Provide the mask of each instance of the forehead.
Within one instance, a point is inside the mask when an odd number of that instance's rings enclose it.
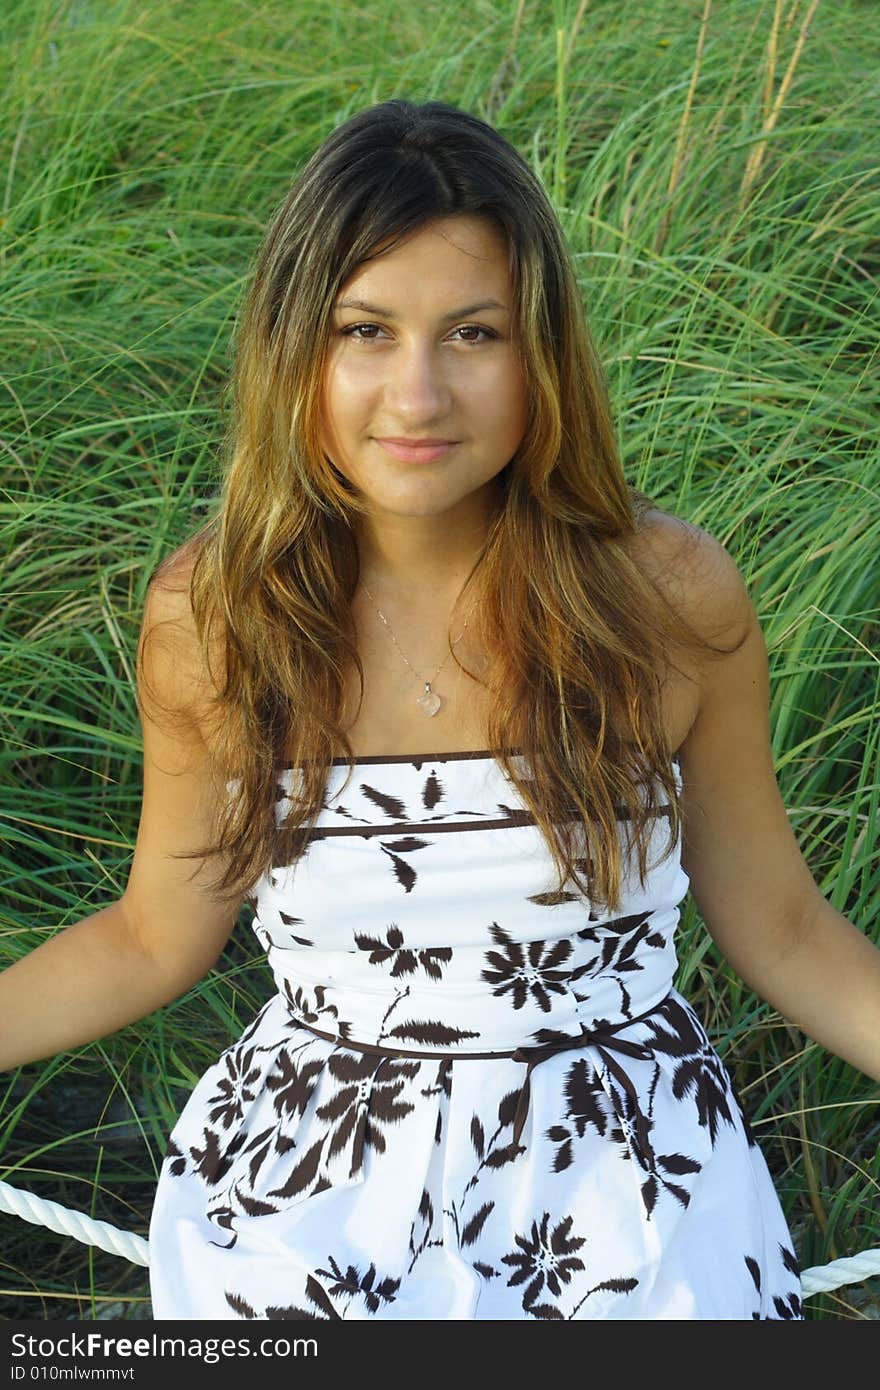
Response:
[[[487,217],[457,215],[434,220],[416,229],[395,245],[390,239],[377,247],[370,257],[357,266],[342,285],[341,290],[356,288],[363,290],[404,281],[426,295],[433,289],[442,295],[445,288],[467,282],[484,287],[490,284],[502,291],[510,284],[513,252],[503,231]]]

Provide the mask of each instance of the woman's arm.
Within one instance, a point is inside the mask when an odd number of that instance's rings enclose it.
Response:
[[[121,899],[63,929],[0,974],[0,1071],[38,1060],[103,1037],[156,1010],[190,989],[215,963],[236,922],[237,908],[219,903],[206,893],[200,861],[172,859],[170,854],[205,843],[210,835],[213,791],[208,773],[207,745],[195,711],[206,683],[188,606],[179,592],[153,586],[147,596],[139,652],[143,656],[145,635],[162,625],[145,661],[139,661],[139,698],[144,742],[144,783],[139,832],[128,884]],[[159,708],[159,701],[176,715],[176,728]]]
[[[683,780],[683,861],[697,906],[722,954],[746,984],[817,1043],[880,1082],[880,949],[823,897],[803,858],[782,803],[774,771],[769,728],[768,652],[741,574],[723,547],[709,535],[698,531],[685,577],[675,588],[689,618],[726,647],[745,634],[745,640],[736,652],[707,662],[702,672],[697,715],[678,754]]]

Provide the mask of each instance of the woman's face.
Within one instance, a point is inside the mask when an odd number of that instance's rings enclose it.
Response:
[[[512,293],[506,240],[487,219],[461,215],[439,219],[420,229],[393,250],[362,264],[342,287],[335,301],[322,392],[321,446],[336,468],[372,503],[371,512],[425,517],[444,513],[489,484],[511,459],[527,427],[527,385],[525,372],[512,339]],[[382,444],[389,439],[447,441],[450,447],[439,453],[423,448],[410,458]]]

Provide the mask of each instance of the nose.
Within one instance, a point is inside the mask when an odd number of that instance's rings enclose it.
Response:
[[[398,348],[388,359],[389,364],[384,389],[386,403],[390,417],[399,419],[409,429],[448,417],[451,413],[452,396],[446,365],[434,344],[421,342],[411,342]]]

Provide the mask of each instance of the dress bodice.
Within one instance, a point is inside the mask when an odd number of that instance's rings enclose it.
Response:
[[[253,929],[265,949],[272,973],[294,1016],[342,1038],[412,1048],[508,1049],[556,1036],[575,1034],[599,1021],[615,1024],[645,1012],[667,995],[677,966],[674,936],[687,883],[677,843],[668,856],[668,811],[653,824],[644,886],[633,864],[624,872],[621,907],[613,914],[574,889],[558,893],[552,856],[526,804],[491,754],[446,754],[432,757],[360,759],[344,792],[348,764],[338,759],[332,766],[322,809],[303,855],[293,867],[275,866],[256,884]],[[285,768],[279,775],[276,820],[282,819],[297,771]]]

